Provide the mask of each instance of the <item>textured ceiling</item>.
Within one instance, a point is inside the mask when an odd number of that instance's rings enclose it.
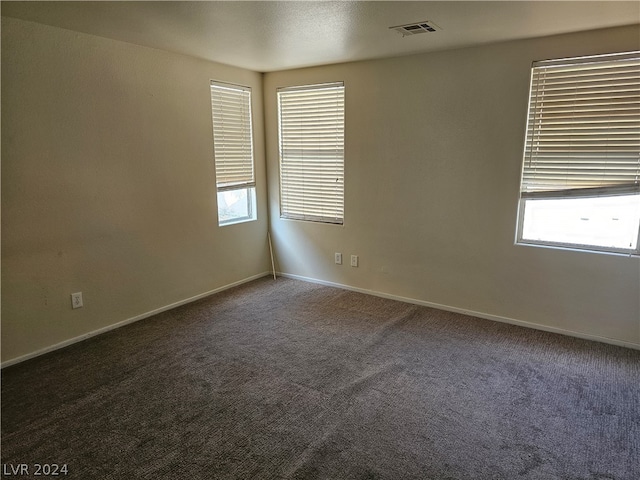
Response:
[[[1,6],[3,15],[37,22],[132,43],[194,56],[258,71],[270,71],[455,48],[478,44],[640,23],[640,2],[592,1],[514,1],[486,2],[482,1],[414,2],[346,1],[328,2],[306,1],[272,1],[252,2],[238,1],[188,2],[5,2]],[[443,29],[436,32],[403,37],[388,27],[430,19]]]

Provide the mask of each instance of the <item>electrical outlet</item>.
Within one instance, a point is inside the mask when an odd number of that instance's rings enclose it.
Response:
[[[350,263],[352,267],[358,267],[358,256],[356,255],[351,255],[351,263]]]
[[[82,292],[76,292],[78,293],[73,293],[71,294],[71,298],[72,308],[74,309],[83,307],[83,305]]]
[[[342,263],[342,254],[337,252],[335,254],[335,264],[337,264],[341,265]]]

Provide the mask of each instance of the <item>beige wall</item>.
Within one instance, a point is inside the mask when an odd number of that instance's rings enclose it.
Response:
[[[2,18],[2,361],[11,360],[189,298],[268,271],[267,221],[261,74],[147,48],[9,18]],[[209,84],[210,78],[252,86],[257,179],[258,221],[219,228],[217,224]],[[83,291],[85,307],[71,310],[70,293]]]
[[[533,60],[639,49],[640,30],[637,26],[383,60],[345,64],[265,74],[264,84],[270,219],[279,270],[284,273],[473,312],[510,321],[531,323],[544,328],[640,345],[640,258],[514,245],[520,170],[527,110],[530,67]],[[276,87],[344,80],[346,89],[345,226],[326,225],[279,219]],[[360,267],[349,267],[349,254],[360,255]],[[334,265],[333,252],[343,252],[344,265]]]
[[[518,42],[439,53],[266,74],[252,72],[151,49],[13,19],[2,18],[2,362],[11,361],[268,271],[270,267],[267,244],[267,171],[272,232],[279,270],[285,273],[414,300],[640,346],[640,258],[514,246],[518,190],[531,60],[639,48],[637,27]],[[276,87],[341,80],[346,84],[346,215],[344,227],[279,220]],[[216,219],[209,89],[210,78],[252,86],[259,221],[219,228]],[[82,290],[86,307],[72,311],[69,294]],[[349,254],[360,255],[360,268],[348,267]],[[333,264],[333,252],[345,254],[344,266]],[[263,84],[266,120],[263,126]]]

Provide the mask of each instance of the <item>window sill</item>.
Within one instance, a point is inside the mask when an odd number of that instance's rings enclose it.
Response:
[[[640,258],[640,253],[633,251],[623,251],[611,249],[601,249],[598,247],[592,247],[579,245],[557,244],[545,243],[532,241],[520,240],[515,242],[516,246],[534,247],[568,251],[582,253],[601,254],[622,257]]]
[[[257,218],[252,218],[242,217],[244,218],[235,219],[223,222],[221,222],[217,225],[220,227],[226,227],[226,226],[252,222],[257,220]]]

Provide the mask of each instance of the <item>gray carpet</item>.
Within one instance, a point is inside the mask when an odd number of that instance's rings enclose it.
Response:
[[[68,464],[68,478],[87,479],[592,479],[636,480],[640,478],[640,351],[571,338],[283,278],[264,278],[3,370],[2,375],[2,463],[8,465],[43,463]]]

